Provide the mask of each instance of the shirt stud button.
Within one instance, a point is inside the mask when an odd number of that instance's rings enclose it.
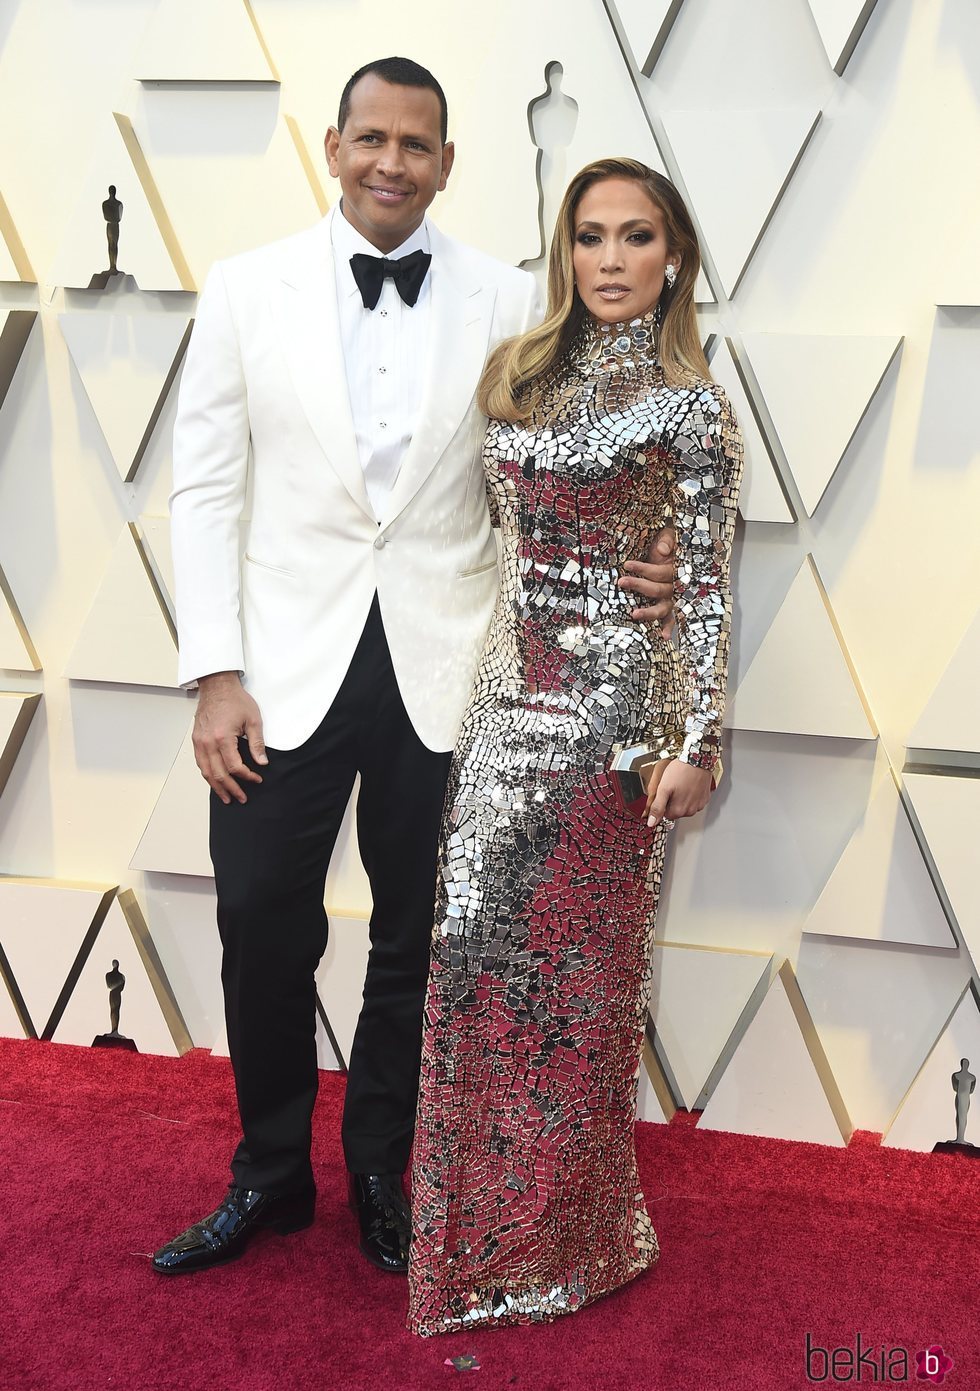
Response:
[[[378,535],[374,543],[374,548],[378,550],[384,549],[386,542],[384,534],[383,533]]]

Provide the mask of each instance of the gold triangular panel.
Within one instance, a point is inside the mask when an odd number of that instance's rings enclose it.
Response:
[[[36,277],[2,194],[0,192],[0,281],[35,283]]]
[[[316,1001],[317,1017],[316,1033],[318,1069],[347,1072],[347,1062],[343,1057],[339,1042],[321,1001],[318,996]]]
[[[0,332],[0,409],[2,407],[37,317],[37,312],[33,310],[3,310],[2,328]]]
[[[325,215],[329,211],[330,203],[321,176],[313,160],[296,118],[284,113],[283,122],[291,138],[321,215]]]
[[[626,40],[633,54],[637,67],[644,75],[649,76],[658,60],[684,0],[615,0],[615,6],[621,22]]]
[[[0,1038],[36,1038],[36,1032],[22,996],[0,945]]]
[[[766,989],[772,957],[769,953],[730,951],[718,948],[666,943],[655,946],[653,981],[650,1009],[661,1045],[669,1057],[680,1100],[688,1110],[702,1108],[706,1099],[706,1088],[712,1073],[718,1069],[719,1060],[726,1060],[741,1032],[740,1023],[753,1015]]]
[[[158,83],[175,82],[205,83],[212,82],[278,82],[278,76],[273,67],[247,0],[164,0],[160,0],[147,29],[136,58],[136,76],[139,81]]]
[[[876,732],[811,557],[806,556],[778,612],[725,711],[725,723],[729,728],[857,739],[874,739]]]
[[[56,1022],[64,1005],[63,988],[87,952],[116,894],[115,886],[0,875],[0,944],[11,975],[22,997],[35,1035],[42,1036]]]
[[[857,45],[876,4],[876,0],[809,0],[809,5],[830,65],[838,75],[842,74]]]
[[[842,1146],[846,1144],[853,1128],[789,961],[784,961],[712,1092],[701,1117],[699,1128]]]
[[[734,295],[820,119],[820,112],[809,108],[725,110],[723,120],[715,108],[699,110],[677,110],[663,115],[666,134],[678,163],[711,260],[728,296]]]
[[[18,671],[36,671],[41,669],[41,664],[21,614],[2,569],[0,569],[0,668]]]
[[[911,802],[911,812],[918,825],[921,840],[931,860],[976,972],[980,970],[980,878],[977,874],[977,829],[980,825],[980,777],[915,773],[906,772],[903,779]]]
[[[804,925],[804,933],[953,949],[958,946],[938,898],[912,828],[890,774],[883,774],[861,824],[854,832]]]
[[[131,482],[134,478],[181,362],[190,334],[191,323],[185,315],[76,312],[59,314],[59,323],[74,364],[123,482]]]
[[[122,528],[97,592],[63,673],[71,679],[134,685],[177,687],[176,637],[170,614],[135,529],[131,524]]]
[[[829,482],[853,438],[903,340],[897,335],[860,336],[850,335],[763,334],[743,334],[741,343],[764,399],[807,514],[814,514]]]
[[[980,611],[967,629],[909,736],[909,758],[924,762],[938,752],[953,751],[980,754],[980,724],[976,713],[980,680]]]
[[[109,1047],[178,1057],[193,1046],[176,1000],[134,894],[127,889],[114,898],[98,931],[90,940],[83,959],[76,966],[64,990],[64,1008],[57,1021],[44,1032],[56,1042]]]
[[[209,817],[208,788],[196,764],[192,740],[193,728],[191,723],[180,746],[130,863],[131,868],[148,871],[209,877],[214,874],[209,851]]]
[[[884,1133],[900,1101],[969,977],[969,965],[960,952],[884,944],[874,940],[803,934],[795,971],[819,1025],[821,1042],[850,1116],[859,1117],[862,1130]]]
[[[977,256],[972,224],[960,224],[961,246],[957,246],[938,268],[939,289],[935,292],[935,304],[942,309],[973,308],[980,307],[980,260]]]
[[[647,1037],[644,1042],[638,1081],[637,1120],[661,1124],[669,1122],[677,1109],[668,1080],[655,1049]]]
[[[143,552],[147,559],[169,610],[173,615],[175,584],[171,543],[171,525],[169,517],[140,515],[138,526]]]
[[[963,1139],[980,1152],[980,1093],[975,1084],[980,1075],[980,1013],[975,987],[967,985],[944,1027],[917,1074],[883,1137],[883,1146],[930,1153],[936,1144],[958,1139],[958,1121]],[[967,1093],[957,1105],[959,1090]],[[971,1094],[968,1074],[973,1076],[973,1090]]]
[[[40,693],[0,693],[0,796],[2,794],[41,700]]]

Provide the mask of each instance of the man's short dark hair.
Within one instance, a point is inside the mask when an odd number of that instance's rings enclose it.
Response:
[[[448,133],[448,109],[445,94],[440,84],[429,70],[409,59],[401,57],[390,57],[368,63],[356,71],[347,82],[341,96],[338,119],[338,130],[342,130],[349,115],[351,96],[354,87],[365,76],[375,74],[388,84],[428,89],[434,92],[439,100],[441,115],[440,131],[442,144],[446,144]]]

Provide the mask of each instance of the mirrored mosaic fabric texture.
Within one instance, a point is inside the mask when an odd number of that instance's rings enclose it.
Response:
[[[723,390],[708,381],[668,388],[656,354],[653,315],[625,325],[601,326],[587,318],[562,366],[541,383],[533,413],[521,424],[490,421],[484,451],[491,508],[502,532],[501,586],[487,644],[454,757],[443,821],[414,1164],[409,1326],[419,1333],[550,1320],[624,1284],[658,1259],[658,1244],[638,1182],[634,1142],[636,1096],[666,835],[617,808],[608,771],[614,745],[666,736],[666,747],[686,762],[712,767],[719,751],[731,613],[729,565],[742,456],[737,427]],[[655,625],[630,618],[636,599],[616,586],[627,560],[645,558],[654,532],[669,522],[676,528],[676,648]]]

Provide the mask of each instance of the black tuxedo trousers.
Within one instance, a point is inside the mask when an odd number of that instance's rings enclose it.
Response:
[[[236,1184],[274,1194],[312,1187],[311,1122],[318,1081],[315,1041],[315,970],[327,944],[328,922],[323,903],[325,876],[356,775],[361,777],[357,808],[357,844],[372,888],[371,944],[362,1006],[350,1060],[342,1133],[347,1168],[360,1173],[401,1173],[407,1168],[413,1135],[419,1078],[422,1017],[430,954],[439,827],[451,755],[427,750],[416,734],[400,698],[376,598],[339,694],[315,733],[296,750],[269,749],[261,785],[245,784],[247,803],[225,805],[212,792],[210,846],[215,870],[227,1030],[243,1133],[231,1165]],[[242,758],[254,768],[244,740]]]

